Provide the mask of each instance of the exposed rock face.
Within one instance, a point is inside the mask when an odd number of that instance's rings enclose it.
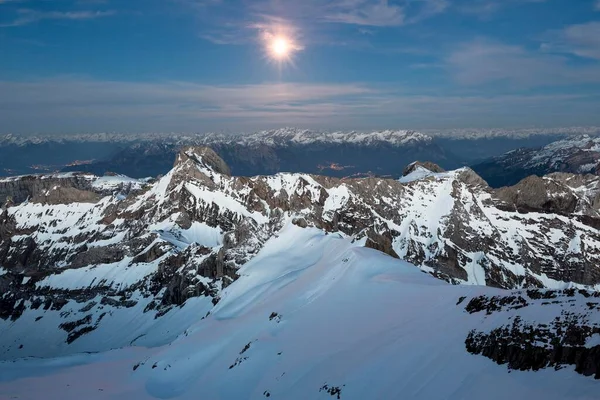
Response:
[[[81,193],[90,191],[91,187],[91,183],[88,175],[76,175],[60,177],[60,176],[53,177],[37,176],[32,175],[18,178],[9,178],[0,180],[0,203],[4,203],[9,199],[15,203],[20,203],[28,199],[37,202],[43,202],[45,197],[49,197],[52,204],[75,202],[79,198],[84,198],[88,197],[94,201],[98,199],[92,193],[88,194]],[[61,193],[55,193],[60,190]]]
[[[428,161],[424,162],[417,161],[408,165],[403,171],[403,176],[407,176],[409,174],[413,172],[418,168],[420,167],[428,170],[432,172],[437,173],[445,172],[445,170],[436,164],[433,163]]]
[[[78,173],[64,173],[66,174],[34,175],[0,179],[0,204],[8,203],[17,204],[29,200],[36,203],[59,204],[66,204],[78,202],[96,202],[103,196],[109,195],[116,191],[127,193],[140,185],[135,180],[119,181],[119,176],[113,176],[115,178],[109,185],[97,185],[98,177],[90,174]]]
[[[201,165],[206,168],[210,169],[216,173],[228,176],[231,176],[231,171],[227,164],[209,147],[200,147],[200,148],[191,146],[183,148],[179,153],[176,159],[174,167],[176,167],[181,164],[186,164],[190,159],[194,164]]]
[[[378,178],[344,179],[303,174],[279,174],[272,176],[232,177],[226,163],[210,148],[185,148],[180,152],[172,170],[153,184],[138,183],[133,191],[125,179],[92,178],[80,189],[69,179],[64,186],[45,188],[44,178],[12,178],[12,189],[30,184],[29,202],[17,202],[0,211],[0,287],[4,294],[0,301],[0,318],[17,320],[27,317],[29,310],[42,307],[79,322],[85,316],[78,310],[86,308],[94,316],[76,328],[82,335],[70,336],[71,344],[85,343],[85,333],[118,316],[118,310],[137,306],[148,324],[160,324],[159,317],[174,314],[185,301],[218,302],[220,291],[238,277],[237,270],[256,254],[288,222],[344,235],[367,246],[406,260],[449,282],[487,285],[505,288],[538,287],[558,287],[567,282],[590,286],[600,284],[600,223],[597,180],[561,175],[530,179],[512,188],[493,190],[469,168],[439,173],[405,182]],[[423,162],[418,168],[441,169]]]
[[[471,331],[465,341],[467,351],[487,357],[500,364],[506,364],[509,369],[522,370],[538,370],[546,368],[560,369],[573,364],[577,373],[600,379],[600,345],[595,338],[600,337],[600,325],[595,317],[600,309],[599,294],[580,290],[571,289],[562,291],[545,291],[531,290],[517,295],[492,297],[482,296],[471,299],[464,309],[470,313],[485,313],[486,317],[503,311],[530,308],[540,309],[537,313],[528,315],[537,315],[536,320],[528,321],[518,316],[508,323],[481,331],[477,329]],[[553,319],[544,319],[543,308],[562,308],[561,314]]]
[[[578,199],[574,192],[569,188],[554,180],[546,179],[535,176],[530,176],[514,186],[500,189],[496,192],[496,198],[507,203],[507,207],[511,208],[516,211],[536,211],[549,212],[566,215],[573,213],[576,209],[578,203]]]

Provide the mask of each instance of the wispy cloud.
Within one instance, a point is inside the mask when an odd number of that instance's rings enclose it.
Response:
[[[293,125],[318,128],[363,129],[395,127],[413,128],[427,127],[431,128],[523,124],[537,123],[540,114],[553,110],[546,122],[552,123],[551,118],[563,118],[553,122],[560,124],[600,124],[600,116],[593,112],[600,104],[600,96],[575,94],[533,95],[516,94],[497,96],[463,95],[436,95],[410,94],[400,88],[380,87],[360,83],[332,84],[266,83],[262,84],[218,86],[181,82],[147,83],[85,80],[77,79],[53,79],[29,82],[0,82],[0,118],[3,122],[3,133],[39,132],[162,131],[250,130]],[[578,117],[578,121],[567,119]]]
[[[391,4],[386,0],[371,1],[367,0],[346,0],[344,1],[330,3],[329,10],[322,17],[324,21],[367,26],[395,26],[404,24],[406,17],[404,8],[398,5]]]
[[[353,25],[359,28],[358,32],[373,32],[373,29],[384,27],[394,27],[417,23],[446,11],[450,4],[449,0],[413,0],[409,1],[383,0],[257,0],[240,3],[237,8],[226,2],[217,0],[177,0],[181,3],[193,7],[203,22],[203,31],[201,37],[219,44],[236,44],[249,42],[249,27],[276,21],[302,28],[305,34],[312,40],[320,41],[312,36],[319,36],[332,25]]]
[[[572,65],[567,58],[559,55],[548,54],[540,51],[529,51],[523,47],[510,45],[484,38],[480,38],[460,46],[447,57],[446,61],[447,67],[458,83],[469,85],[478,85],[501,82],[524,87],[568,85],[578,83],[600,83],[600,69],[598,65]]]
[[[549,53],[559,53],[573,55],[584,58],[600,60],[600,22],[588,22],[590,23],[579,24],[567,26],[561,30],[548,32],[544,36],[545,40],[541,47],[542,50]]]
[[[600,0],[596,0],[595,5],[594,3],[594,8],[596,11],[600,11]]]
[[[87,20],[115,15],[115,11],[110,10],[104,11],[41,11],[30,9],[18,9],[16,18],[9,22],[4,23],[0,23],[0,27],[13,27],[26,25],[44,20]]]
[[[457,9],[461,12],[478,16],[479,18],[486,19],[491,17],[492,15],[506,7],[526,4],[529,3],[543,3],[548,0],[467,0],[458,4]]]
[[[289,18],[310,19],[322,22],[338,23],[365,26],[379,27],[386,26],[397,26],[415,22],[443,12],[449,7],[449,0],[415,0],[402,2],[390,0],[306,0],[301,2],[286,0],[281,1],[267,0],[259,0],[252,3],[252,9],[257,10],[263,14],[277,15]]]

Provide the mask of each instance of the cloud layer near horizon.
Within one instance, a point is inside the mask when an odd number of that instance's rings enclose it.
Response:
[[[184,82],[142,83],[72,79],[54,79],[29,82],[0,82],[0,117],[3,133],[75,133],[111,131],[150,132],[197,132],[226,130],[243,131],[292,125],[310,128],[320,128],[332,125],[341,129],[362,129],[391,127],[442,128],[464,127],[463,120],[473,121],[472,127],[487,126],[486,121],[508,121],[513,125],[531,125],[530,114],[548,111],[548,118],[536,125],[549,126],[566,119],[572,125],[593,125],[599,122],[585,118],[594,109],[600,107],[600,95],[561,94],[545,95],[506,95],[490,97],[464,94],[443,96],[412,94],[397,88],[364,84],[319,84],[273,83],[213,86]]]

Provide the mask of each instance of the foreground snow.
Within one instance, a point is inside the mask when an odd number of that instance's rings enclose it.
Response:
[[[172,328],[186,330],[168,345],[151,348],[132,347],[100,353],[43,359],[8,360],[0,363],[0,398],[39,399],[152,399],[156,398],[203,399],[401,399],[597,399],[600,382],[577,374],[570,368],[532,372],[509,371],[483,357],[471,355],[465,351],[465,339],[471,329],[491,326],[521,312],[527,314],[527,309],[498,312],[486,317],[465,312],[464,305],[457,305],[461,297],[508,293],[496,289],[473,286],[452,286],[433,278],[411,265],[366,248],[336,234],[326,234],[316,229],[304,229],[288,224],[264,245],[260,252],[239,271],[241,277],[223,291],[221,300],[204,319],[205,307],[189,301],[181,309],[194,325],[185,329],[184,324],[174,324]],[[541,323],[561,313],[557,306],[550,305],[534,315]]]

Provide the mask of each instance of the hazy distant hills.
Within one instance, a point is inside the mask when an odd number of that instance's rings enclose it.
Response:
[[[448,151],[425,135],[399,132],[387,139],[382,138],[366,141],[359,141],[353,136],[331,141],[293,140],[294,138],[282,138],[262,140],[226,141],[218,140],[210,141],[209,145],[228,163],[235,174],[248,176],[281,172],[294,172],[317,173],[338,177],[371,175],[399,177],[405,165],[416,160],[429,160],[448,167],[458,167],[461,163],[459,157]],[[154,176],[168,172],[172,166],[172,159],[181,146],[177,143],[159,142],[138,143],[124,149],[109,159],[85,165],[65,167],[66,171],[82,170],[99,174],[109,171],[114,171],[135,177]]]
[[[404,166],[417,160],[434,162],[447,169],[476,164],[518,148],[533,148],[540,147],[578,132],[596,133],[592,128],[572,128],[549,131],[534,130],[512,131],[451,131],[433,134],[404,130],[391,130],[367,132],[331,132],[286,128],[247,134],[141,134],[136,135],[118,134],[72,135],[38,137],[6,136],[0,138],[0,176],[5,176],[62,171],[83,171],[101,175],[111,171],[138,178],[164,174],[170,170],[174,156],[183,145],[209,145],[228,163],[235,174],[247,176],[280,172],[297,172],[316,173],[339,177],[370,175],[400,177]]]

